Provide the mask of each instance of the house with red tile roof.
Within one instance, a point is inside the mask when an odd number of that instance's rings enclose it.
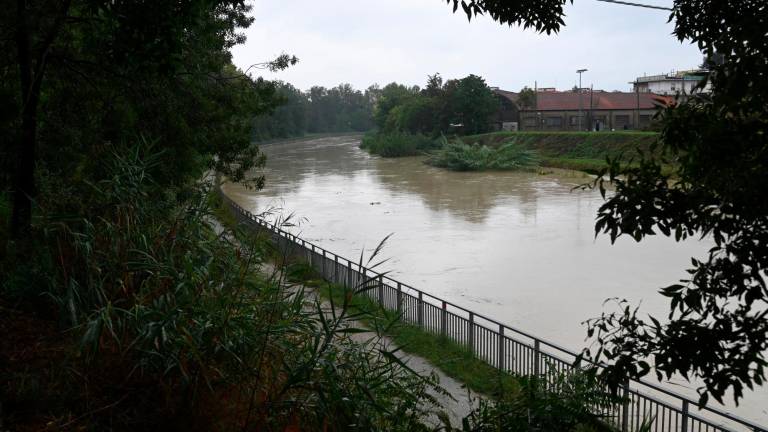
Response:
[[[493,120],[497,129],[518,130],[563,131],[639,130],[646,129],[650,126],[659,107],[673,102],[673,98],[650,93],[634,92],[609,92],[598,90],[585,89],[569,91],[557,91],[553,89],[540,89],[536,91],[534,107],[522,107],[518,101],[519,93],[494,89],[501,102],[501,108],[498,114]]]

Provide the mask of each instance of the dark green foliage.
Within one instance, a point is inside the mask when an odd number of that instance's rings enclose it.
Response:
[[[397,107],[407,103],[417,97],[419,91],[418,87],[409,87],[395,83],[390,83],[381,89],[377,99],[374,114],[375,123],[380,130],[393,130],[389,128],[395,125],[395,120],[389,120],[391,112]]]
[[[564,23],[563,18],[565,16],[563,7],[569,0],[556,0],[516,1],[512,2],[505,0],[445,0],[449,5],[452,4],[454,14],[460,6],[468,19],[480,15],[487,14],[494,20],[502,24],[521,25],[525,28],[533,28],[542,33],[557,33]]]
[[[641,377],[651,372],[651,362],[659,379],[677,374],[687,377],[698,376],[704,384],[699,390],[702,404],[711,396],[719,401],[731,390],[737,403],[746,388],[764,385],[768,341],[768,290],[765,276],[768,265],[768,136],[768,80],[768,45],[764,34],[768,24],[768,9],[763,1],[676,0],[672,17],[677,38],[694,42],[708,55],[710,94],[700,94],[674,107],[663,109],[660,148],[677,167],[671,176],[661,169],[664,159],[646,156],[639,165],[627,167],[614,160],[609,181],[616,190],[600,209],[595,232],[608,234],[613,242],[622,235],[639,241],[656,233],[680,239],[704,237],[713,245],[705,257],[693,260],[686,279],[660,290],[670,301],[669,323],[643,318],[636,309],[622,302],[619,310],[589,322],[590,335],[596,335],[602,357],[614,364],[603,373],[614,386],[626,377]],[[602,177],[595,185],[605,191]]]
[[[459,130],[466,134],[476,134],[490,131],[490,117],[499,110],[499,100],[480,76],[470,75],[457,81],[454,86],[446,82],[445,91],[445,103],[449,111],[445,114],[451,124],[462,125]]]
[[[655,133],[643,132],[602,132],[598,133],[586,132],[533,132],[494,132],[481,135],[464,137],[464,141],[471,143],[495,147],[512,142],[537,151],[548,157],[562,157],[603,159],[607,156],[616,157],[623,155],[631,157],[637,154],[637,150],[648,153],[652,144],[658,140],[659,135]]]
[[[538,165],[538,157],[535,151],[529,150],[515,143],[507,143],[495,148],[482,145],[472,145],[466,144],[459,139],[449,142],[443,138],[443,145],[441,149],[433,153],[426,162],[431,165],[457,171],[504,170],[532,169]]]
[[[312,87],[306,95],[308,99],[307,112],[307,131],[313,133],[338,132],[364,132],[373,128],[372,118],[373,114],[373,99],[369,89],[365,93],[353,88],[348,84],[340,84],[339,86],[329,89],[322,87]]]
[[[612,419],[604,414],[610,411],[611,406],[620,402],[620,398],[614,397],[602,389],[590,374],[584,373],[558,374],[550,373],[549,382],[542,377],[518,377],[515,387],[503,389],[493,400],[478,400],[478,408],[463,420],[461,432],[528,431],[561,431],[584,432],[612,431],[617,430],[610,426]]]
[[[272,113],[259,115],[255,118],[254,123],[252,136],[254,141],[260,142],[269,140],[302,136],[307,132],[307,120],[308,100],[302,92],[291,85],[287,83],[277,82],[277,94],[281,98],[280,105]]]
[[[63,184],[41,190],[40,217],[47,221],[48,230],[41,236],[36,260],[48,269],[41,273],[36,262],[3,268],[2,298],[15,299],[20,284],[30,291],[25,298],[42,304],[49,298],[76,344],[71,356],[63,355],[68,367],[60,379],[75,382],[65,399],[39,391],[56,402],[32,412],[58,426],[75,418],[74,425],[99,429],[124,425],[146,430],[171,426],[187,430],[233,429],[282,431],[292,426],[316,431],[324,427],[347,430],[351,423],[360,425],[350,430],[422,430],[420,419],[435,406],[425,389],[433,387],[432,380],[416,375],[391,359],[391,354],[378,345],[375,333],[369,343],[354,342],[347,337],[355,331],[353,318],[344,305],[331,314],[279,277],[263,276],[264,236],[228,232],[218,235],[213,231],[209,183],[176,189],[154,182],[150,174],[162,160],[162,153],[154,153],[146,144],[114,149],[100,160],[101,168],[111,175],[79,193],[84,206],[80,213],[64,218],[57,215],[58,198],[69,193]],[[115,409],[82,416],[89,408],[117,402]],[[3,394],[3,398],[23,410],[28,402]]]
[[[385,157],[398,157],[419,155],[440,147],[441,144],[436,140],[425,135],[394,132],[392,133],[371,133],[364,136],[361,142],[360,147],[372,153]]]
[[[245,39],[236,31],[251,24],[250,7],[240,0],[212,0],[200,2],[165,2],[151,6],[129,1],[63,1],[53,5],[43,1],[4,2],[0,27],[8,37],[0,39],[2,86],[0,93],[10,95],[12,116],[2,113],[3,147],[3,161],[10,161],[10,184],[4,182],[3,189],[10,187],[14,198],[13,230],[21,241],[26,237],[20,234],[30,230],[31,202],[37,191],[34,171],[40,166],[62,176],[87,177],[94,157],[101,155],[105,143],[131,142],[139,134],[150,137],[165,151],[166,163],[174,167],[156,173],[156,179],[167,184],[176,184],[198,176],[203,168],[214,167],[238,179],[244,179],[246,170],[261,163],[257,150],[250,145],[251,117],[270,110],[276,105],[274,85],[260,79],[250,79],[230,65],[229,48]],[[278,69],[294,63],[294,59],[283,57],[263,66]]]
[[[260,142],[302,136],[307,133],[316,134],[356,132],[364,132],[374,128],[373,111],[376,88],[372,87],[363,92],[354,89],[348,83],[329,89],[317,86],[304,93],[289,84],[277,82],[278,94],[282,99],[281,105],[271,113],[257,116],[254,122],[253,140]]]
[[[523,109],[533,109],[536,105],[537,101],[536,100],[536,94],[534,90],[526,86],[519,92],[518,99],[519,106]]]

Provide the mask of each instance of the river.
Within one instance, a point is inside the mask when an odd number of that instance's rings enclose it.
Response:
[[[573,189],[591,179],[584,173],[564,171],[542,173],[518,172],[453,172],[424,165],[421,157],[387,159],[369,155],[358,148],[360,138],[352,136],[316,139],[263,146],[268,158],[265,188],[259,192],[230,184],[224,187],[226,193],[254,213],[272,209],[284,215],[293,213],[300,226],[294,229],[302,237],[340,255],[356,260],[364,248],[368,253],[388,234],[393,233],[381,256],[391,259],[385,265],[393,278],[578,352],[584,345],[586,333],[582,321],[612,310],[613,302],[603,303],[608,298],[625,299],[660,318],[666,316],[668,304],[657,289],[684,278],[692,256],[703,257],[709,244],[693,240],[679,243],[664,237],[648,237],[640,243],[624,237],[612,245],[606,235],[594,236],[594,219],[603,200],[597,191]],[[768,424],[768,389],[748,394],[739,407],[728,410],[760,424]],[[676,390],[689,394],[693,391],[678,382]]]

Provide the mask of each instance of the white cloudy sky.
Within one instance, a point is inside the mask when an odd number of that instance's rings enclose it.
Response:
[[[499,25],[484,17],[468,22],[462,13],[453,14],[443,0],[253,0],[253,14],[256,21],[246,32],[249,41],[233,50],[235,64],[242,68],[273,58],[283,52],[298,56],[301,62],[288,70],[263,76],[289,82],[302,89],[315,85],[331,87],[343,82],[362,89],[373,83],[385,84],[394,81],[423,86],[428,74],[440,72],[445,79],[462,77],[471,73],[483,76],[490,85],[509,90],[517,90],[536,81],[540,87],[571,88],[578,80],[575,69],[588,68],[582,81],[585,87],[592,83],[596,89],[628,90],[634,77],[696,67],[703,57],[695,45],[679,42],[671,34],[673,26],[667,23],[668,12],[599,2],[595,0],[577,0],[566,8],[566,27],[557,35],[540,35],[530,30]],[[672,0],[642,0],[646,3],[670,7]]]

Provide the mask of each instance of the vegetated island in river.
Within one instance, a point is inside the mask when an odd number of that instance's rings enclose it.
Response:
[[[638,155],[638,151],[649,152],[653,143],[658,139],[658,132],[537,132],[512,132],[502,131],[482,134],[448,138],[443,136],[434,139],[422,134],[394,133],[369,133],[363,137],[360,147],[372,153],[385,157],[397,157],[427,155],[425,162],[431,165],[457,171],[502,170],[534,170],[539,167],[549,167],[576,170],[594,174],[608,167],[607,158],[623,157],[627,159]]]

